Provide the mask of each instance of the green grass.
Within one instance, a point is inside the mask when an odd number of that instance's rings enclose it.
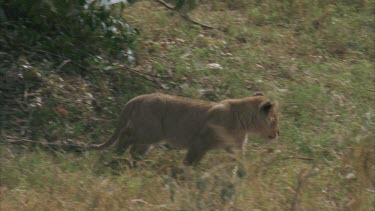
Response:
[[[52,58],[34,60],[26,52],[7,66],[1,64],[1,72],[8,81],[4,84],[12,98],[1,103],[2,122],[1,139],[18,138],[52,142],[70,140],[82,143],[97,143],[106,140],[114,129],[117,115],[128,100],[140,94],[157,91],[177,95],[214,100],[245,97],[261,90],[268,96],[279,101],[282,116],[280,122],[280,143],[268,143],[251,136],[246,155],[240,160],[223,152],[210,152],[197,169],[187,169],[181,174],[183,151],[164,149],[158,146],[135,168],[129,168],[123,160],[110,152],[62,153],[40,148],[30,148],[1,143],[0,202],[2,210],[78,209],[124,210],[290,210],[293,205],[299,210],[371,210],[375,204],[375,162],[374,57],[374,4],[367,1],[338,1],[334,4],[318,1],[299,0],[284,2],[235,0],[200,4],[191,14],[195,19],[219,28],[220,30],[203,30],[180,18],[153,1],[141,1],[126,10],[124,15],[130,24],[141,30],[135,50],[139,70],[170,77],[170,79],[154,78],[156,84],[123,69],[111,68],[124,63],[121,59],[93,57],[86,60],[88,71],[80,71],[71,63],[58,70]],[[219,63],[223,69],[209,69],[210,63]],[[308,178],[303,177],[313,168],[316,173]],[[233,174],[234,166],[239,166],[238,174]],[[119,162],[109,163],[115,157]],[[296,194],[299,180],[302,184]],[[27,76],[20,79],[18,73]]]

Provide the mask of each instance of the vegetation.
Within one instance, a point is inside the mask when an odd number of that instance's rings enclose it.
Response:
[[[81,27],[65,30],[67,26],[78,23],[77,16],[66,21],[60,10],[54,11],[49,7],[43,20],[39,20],[42,26],[31,24],[14,19],[1,22],[0,41],[0,118],[1,122],[0,147],[0,210],[39,210],[43,209],[160,210],[372,210],[375,204],[375,164],[374,55],[374,3],[366,0],[313,1],[305,0],[271,1],[224,0],[218,1],[196,1],[194,10],[188,12],[191,18],[215,29],[204,29],[163,6],[158,1],[144,0],[122,10],[108,11],[92,9],[112,17],[100,20],[117,25],[121,21],[120,35],[108,35],[102,28],[86,30]],[[37,143],[97,143],[105,141],[113,131],[117,116],[126,102],[135,96],[156,91],[189,97],[216,100],[248,96],[257,91],[262,91],[268,96],[279,101],[282,113],[279,143],[268,143],[251,136],[245,156],[241,158],[218,151],[209,153],[198,168],[181,170],[184,151],[166,149],[159,145],[135,168],[129,168],[122,157],[118,157],[109,151],[76,153],[49,149]],[[1,1],[2,12],[18,5],[8,3],[20,1]],[[81,9],[78,17],[83,19],[87,17],[81,0],[74,5]],[[33,140],[32,145],[15,145],[20,141]],[[47,20],[54,19],[47,26],[43,25]],[[73,2],[69,1],[41,1],[46,2]]]

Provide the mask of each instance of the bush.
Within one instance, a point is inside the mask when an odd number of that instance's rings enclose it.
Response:
[[[41,50],[67,57],[77,60],[81,60],[93,53],[118,51],[126,47],[131,47],[135,40],[136,32],[120,15],[115,16],[112,10],[99,5],[99,1],[95,0],[88,4],[85,0],[5,0],[1,3],[0,12],[1,28],[5,29],[2,33],[4,38],[0,39],[0,43],[4,44],[5,48],[5,52],[9,52],[13,49],[25,48]],[[124,4],[119,4],[121,12],[125,5]]]

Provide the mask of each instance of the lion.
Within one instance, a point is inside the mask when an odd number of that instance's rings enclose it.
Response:
[[[141,95],[130,100],[125,106],[121,113],[119,122],[111,138],[107,141],[101,144],[95,145],[91,145],[89,149],[103,149],[116,144],[116,152],[121,154],[129,148],[132,157],[140,157],[144,156],[151,146],[157,143],[164,142],[171,146],[188,150],[183,163],[189,166],[198,164],[209,150],[217,148],[223,149],[233,154],[233,149],[242,149],[248,135],[253,134],[257,134],[266,139],[277,139],[279,135],[279,131],[278,122],[279,118],[277,102],[272,101],[261,93],[257,92],[252,96],[241,99],[229,99],[218,102],[213,102],[174,96],[158,93]]]

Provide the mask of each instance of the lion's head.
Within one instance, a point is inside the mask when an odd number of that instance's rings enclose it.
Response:
[[[262,138],[271,140],[276,139],[278,138],[279,134],[279,117],[278,104],[276,101],[272,101],[265,97],[262,93],[258,92],[253,95],[258,98],[259,98],[259,102],[257,120],[256,122],[258,131],[257,132]]]

